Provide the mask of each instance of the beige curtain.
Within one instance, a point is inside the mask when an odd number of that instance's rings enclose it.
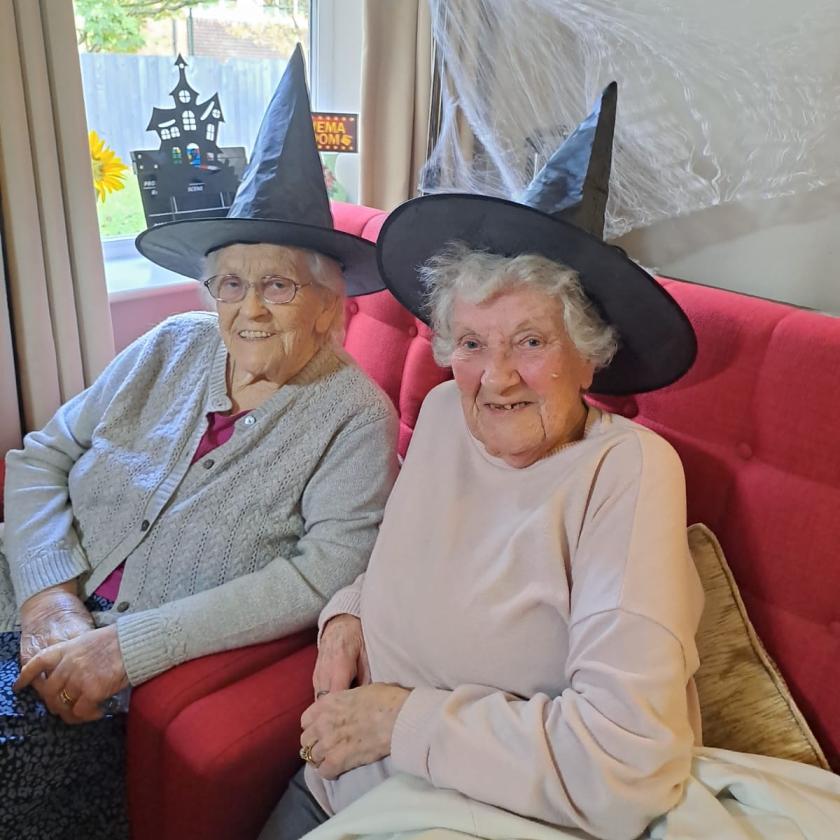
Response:
[[[0,454],[20,443],[20,433],[42,426],[61,404],[92,382],[113,355],[113,338],[91,177],[80,69],[75,34],[72,0],[0,0],[0,233],[4,245],[0,287]]]
[[[362,204],[388,210],[416,195],[419,171],[426,160],[432,75],[432,46],[430,14],[427,0],[364,0],[360,142],[360,199]]]

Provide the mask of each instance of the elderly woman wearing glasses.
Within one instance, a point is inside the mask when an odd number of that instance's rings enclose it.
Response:
[[[388,398],[336,347],[343,328],[344,294],[374,292],[379,286],[373,245],[334,230],[311,128],[301,57],[295,55],[272,103],[228,218],[173,223],[148,230],[137,240],[140,251],[161,265],[204,280],[218,311],[184,314],[167,320],[122,352],[88,390],[72,399],[7,458],[6,521],[0,576],[2,683],[0,687],[1,797],[0,837],[117,837],[125,835],[121,739],[124,715],[108,715],[129,689],[193,657],[272,639],[312,626],[329,597],[365,569],[395,472],[395,415]]]

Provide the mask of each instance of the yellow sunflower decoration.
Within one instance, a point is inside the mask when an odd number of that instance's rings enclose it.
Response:
[[[124,179],[128,168],[119,158],[113,150],[107,147],[104,141],[98,136],[96,132],[91,130],[89,134],[89,140],[94,188],[100,201],[104,202],[108,193],[120,190],[125,187]]]

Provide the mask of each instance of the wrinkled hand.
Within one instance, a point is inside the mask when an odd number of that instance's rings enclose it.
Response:
[[[72,640],[57,643],[35,655],[23,668],[13,688],[17,692],[39,679],[38,691],[50,711],[59,716],[67,723],[79,723],[97,720],[103,716],[102,703],[128,685],[128,681],[119,645],[116,625],[85,632]]]
[[[301,720],[302,729],[301,746],[312,745],[311,756],[318,773],[325,779],[333,779],[352,768],[372,763],[390,754],[392,733],[398,714],[410,693],[409,689],[383,683],[376,683],[326,695],[317,700],[303,714]]]
[[[94,628],[94,621],[90,613],[75,593],[76,583],[72,582],[49,588],[32,596],[23,603],[20,609],[21,632],[20,645],[21,664],[24,665],[38,653],[56,643],[72,639]]]
[[[331,619],[325,626],[320,639],[318,656],[313,674],[313,685],[316,700],[324,694],[350,689],[355,679],[358,686],[370,684],[371,679],[360,619],[348,614],[341,614]]]

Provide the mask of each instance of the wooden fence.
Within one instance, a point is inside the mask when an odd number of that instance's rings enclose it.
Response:
[[[146,131],[154,107],[169,108],[175,103],[169,93],[178,82],[179,74],[172,57],[87,53],[80,54],[88,127],[96,131],[127,165],[131,163],[130,150],[157,149],[160,144],[156,133]],[[238,59],[223,62],[213,58],[189,57],[186,79],[197,92],[201,103],[218,91],[225,121],[220,127],[217,143],[221,146],[245,146],[248,157],[265,109],[283,73],[285,62],[271,59]]]

